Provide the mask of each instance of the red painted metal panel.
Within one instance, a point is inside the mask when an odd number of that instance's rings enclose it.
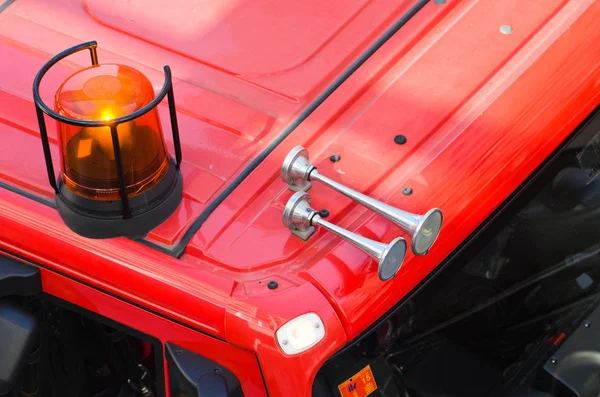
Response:
[[[409,292],[492,213],[600,102],[600,3],[595,1],[539,0],[524,1],[449,0],[442,6],[429,3],[324,103],[223,202],[194,237],[180,261],[124,238],[97,242],[74,235],[62,223],[55,210],[0,188],[0,247],[221,338],[258,355],[271,396],[310,395],[311,380],[323,361],[348,340],[358,335]],[[159,85],[161,63],[170,63],[177,75],[176,91],[185,158],[186,200],[175,216],[152,233],[152,240],[170,245],[220,188],[302,108],[336,74],[401,11],[382,7],[389,2],[350,2],[362,11],[306,64],[280,75],[225,74],[220,67],[265,71],[268,64],[216,54],[207,64],[198,61],[208,49],[193,50],[191,43],[204,43],[202,34],[184,38],[173,51],[148,42],[160,40],[132,22],[122,28],[128,35],[92,21],[85,9],[73,3],[19,0],[0,15],[0,104],[0,134],[0,180],[49,197],[29,91],[34,72],[52,54],[82,39],[97,38],[105,46],[100,58],[137,66]],[[384,284],[377,279],[374,263],[354,247],[322,231],[306,243],[294,237],[281,225],[280,212],[290,194],[277,176],[284,154],[297,144],[306,145],[321,172],[384,201],[418,213],[434,206],[444,210],[445,224],[438,242],[426,257],[409,256],[396,279]],[[318,184],[310,193],[316,208],[328,207],[335,222],[376,240],[389,241],[401,232],[390,223]],[[288,358],[275,346],[274,331],[286,321],[308,311],[316,311],[327,325],[328,339],[300,356]],[[48,98],[57,83],[76,66],[67,64],[57,69],[41,92]],[[117,23],[106,8],[91,9],[87,10],[108,25]],[[212,6],[225,22],[238,14]],[[393,145],[393,137],[400,133],[408,137],[407,145]],[[297,63],[296,53],[272,67]],[[339,153],[343,160],[332,165],[327,159],[331,153]],[[499,27],[511,24],[514,33],[501,35]],[[414,188],[411,197],[399,193],[405,185]],[[221,25],[210,32],[225,41]],[[142,331],[154,334],[154,326],[139,324]],[[276,291],[265,287],[273,279],[280,283]],[[307,15],[298,15],[299,21],[313,21]],[[369,11],[380,17],[364,20]],[[230,41],[222,47],[235,52]],[[271,53],[262,47],[256,54]]]
[[[177,213],[148,235],[151,241],[168,246],[174,245],[211,199],[261,150],[311,101],[388,27],[414,4],[417,0],[336,0],[325,5],[317,0],[298,0],[283,2],[230,0],[223,2],[189,1],[172,3],[140,1],[79,2],[20,0],[0,14],[0,95],[10,102],[20,102],[19,110],[13,113],[14,107],[0,107],[0,131],[9,141],[22,139],[16,136],[25,129],[36,138],[38,134],[31,93],[31,84],[37,70],[53,55],[77,43],[94,39],[99,43],[100,63],[123,63],[138,69],[150,78],[157,89],[162,85],[164,63],[172,67],[184,162],[182,168],[186,177],[184,203]],[[43,180],[44,168],[28,168],[29,156],[7,150],[1,152],[0,180],[8,180],[24,189],[51,196],[51,189]],[[47,74],[40,93],[47,104],[52,102],[53,94],[63,80],[80,67],[89,65],[89,59],[81,53],[58,65]],[[168,146],[172,146],[167,106],[159,108]],[[55,123],[50,122],[49,132],[54,150],[56,136]],[[20,132],[8,130],[8,125],[22,127]],[[40,149],[34,146],[28,148],[32,155]]]
[[[213,262],[226,262],[224,274],[236,274],[242,280],[276,271],[294,282],[311,281],[328,297],[345,326],[349,339],[358,335],[410,291],[491,214],[571,132],[599,102],[600,64],[599,30],[595,21],[600,15],[600,5],[596,2],[575,3],[563,1],[515,2],[473,1],[448,4],[456,7],[401,59],[393,58],[391,70],[368,86],[342,113],[329,112],[329,102],[313,115],[218,209],[188,248],[189,256],[207,255]],[[445,224],[438,241],[427,257],[409,255],[395,280],[383,283],[378,279],[374,262],[357,249],[324,231],[305,243],[277,225],[283,205],[291,194],[274,171],[290,148],[300,143],[308,147],[320,172],[389,203],[416,213],[434,206],[444,210]],[[401,232],[392,224],[317,183],[310,192],[315,208],[329,208],[333,221],[374,240],[390,241]],[[406,42],[399,33],[370,61],[381,62],[385,55],[405,51]],[[401,147],[393,144],[393,137],[400,132],[407,136],[409,142]],[[344,86],[331,100],[340,106],[349,87]],[[367,81],[378,72],[376,68],[353,76]],[[503,36],[498,28],[510,23],[515,33]],[[333,164],[327,159],[331,153],[340,153],[342,160]],[[415,192],[410,196],[400,194],[403,186],[411,186]],[[251,250],[263,243],[269,250]],[[330,126],[315,133],[315,126]]]

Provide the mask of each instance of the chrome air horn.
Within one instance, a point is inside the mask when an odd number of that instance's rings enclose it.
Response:
[[[403,237],[398,237],[388,244],[381,243],[361,236],[322,219],[318,212],[314,210],[310,207],[310,198],[308,194],[300,191],[295,193],[289,200],[286,205],[284,210],[282,219],[285,226],[292,230],[293,233],[306,240],[314,232],[317,225],[324,228],[348,241],[355,246],[373,258],[378,261],[378,273],[379,277],[383,282],[394,277],[402,265],[406,252],[406,242]]]
[[[417,255],[425,255],[436,240],[442,226],[442,213],[439,209],[435,208],[422,215],[407,212],[371,198],[330,179],[320,174],[315,166],[309,162],[308,150],[299,146],[291,150],[286,157],[281,169],[281,178],[290,185],[292,191],[309,190],[311,181],[318,181],[354,200],[393,222],[412,237],[412,251]]]

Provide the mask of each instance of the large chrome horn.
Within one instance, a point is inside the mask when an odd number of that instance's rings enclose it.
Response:
[[[322,219],[318,212],[314,210],[310,207],[310,198],[307,193],[300,191],[294,194],[289,200],[285,207],[282,219],[285,226],[292,230],[294,234],[306,240],[314,232],[317,225],[330,231],[349,242],[373,258],[378,261],[378,273],[379,277],[383,282],[394,277],[402,265],[406,252],[407,245],[405,240],[400,236],[388,244],[381,243],[361,236]]]
[[[308,157],[308,151],[302,147],[298,146],[291,150],[285,158],[281,171],[281,178],[290,185],[290,189],[296,191],[310,189],[310,181],[319,181],[348,197],[356,201],[391,221],[412,237],[412,250],[417,256],[426,254],[438,237],[442,224],[443,217],[441,211],[435,207],[423,215],[407,212],[371,198],[330,179],[320,174],[315,166],[310,163]]]

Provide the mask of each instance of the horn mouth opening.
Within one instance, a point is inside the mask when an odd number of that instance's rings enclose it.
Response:
[[[407,248],[407,244],[404,238],[399,237],[390,242],[389,244],[386,250],[385,250],[379,263],[378,273],[380,280],[385,281],[394,278],[402,266],[405,258]]]
[[[423,216],[416,228],[412,240],[412,250],[415,255],[425,255],[438,238],[442,226],[443,218],[441,210],[435,208],[430,210],[425,214]]]

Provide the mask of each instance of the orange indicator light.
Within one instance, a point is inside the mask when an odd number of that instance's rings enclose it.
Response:
[[[55,111],[61,115],[74,119],[108,121],[131,114],[149,104],[154,98],[154,93],[151,83],[142,73],[128,66],[109,64],[90,66],[71,75],[60,87],[55,97]],[[82,127],[58,122],[62,178],[66,186],[76,194],[88,199],[106,201],[119,200],[120,196],[118,175],[110,126]],[[135,119],[119,124],[117,130],[127,195],[131,197],[140,194],[158,183],[167,171],[169,160],[162,133],[158,112],[155,108]]]

